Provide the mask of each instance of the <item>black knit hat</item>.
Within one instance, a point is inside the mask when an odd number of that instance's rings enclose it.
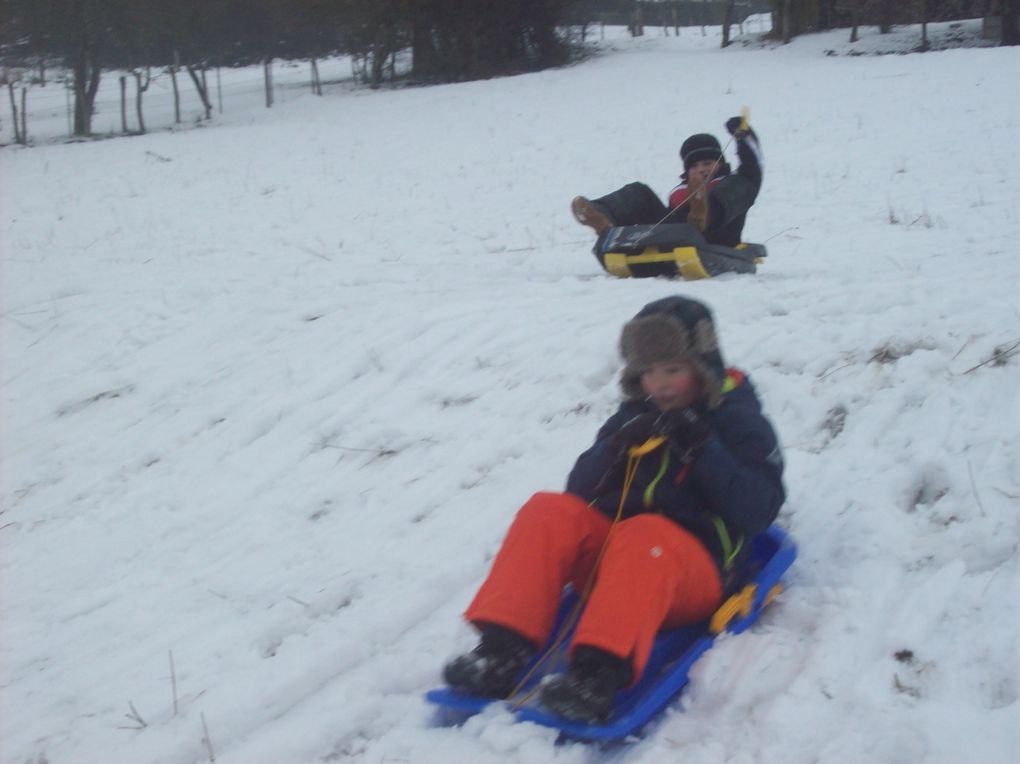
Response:
[[[680,151],[680,155],[686,172],[695,163],[706,159],[714,161],[722,159],[722,149],[718,141],[713,135],[704,133],[692,135],[683,142]]]
[[[621,376],[621,387],[625,396],[632,399],[641,398],[644,394],[641,388],[641,375],[656,362],[677,362],[690,363],[697,373],[708,407],[713,408],[720,403],[725,369],[719,348],[711,313],[705,304],[680,296],[674,296],[649,303],[629,322],[623,327],[620,340],[620,350],[626,364]]]

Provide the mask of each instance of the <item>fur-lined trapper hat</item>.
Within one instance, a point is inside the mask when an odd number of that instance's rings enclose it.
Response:
[[[720,404],[725,369],[719,348],[711,312],[703,303],[684,297],[676,296],[649,303],[623,328],[620,340],[620,350],[626,364],[621,376],[621,387],[626,398],[637,399],[644,397],[641,385],[641,375],[655,362],[683,362],[692,364],[700,379],[704,396],[710,409]]]

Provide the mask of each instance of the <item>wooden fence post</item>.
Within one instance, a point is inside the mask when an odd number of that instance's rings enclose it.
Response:
[[[126,76],[122,74],[119,78],[120,94],[120,108],[122,124],[122,132],[126,134],[128,132],[128,128],[126,120]]]
[[[22,87],[21,94],[21,118],[22,122],[21,127],[22,142],[27,144],[27,87]]]
[[[273,104],[272,75],[271,64],[271,59],[266,59],[264,63],[265,97],[266,101],[266,107],[271,108]]]
[[[23,143],[21,134],[19,117],[17,104],[14,93],[14,85],[12,81],[7,82],[12,113],[13,117],[12,121],[14,129],[15,142],[21,144]]]
[[[323,94],[320,77],[317,64],[317,59],[313,56],[311,59],[311,73],[312,77],[311,82],[311,88],[313,93],[320,96]]]
[[[174,53],[174,63],[169,67],[171,78],[174,101],[174,108],[175,124],[179,124],[181,120],[180,113],[180,100],[179,89],[177,79],[177,70],[179,67],[179,53],[175,48]]]

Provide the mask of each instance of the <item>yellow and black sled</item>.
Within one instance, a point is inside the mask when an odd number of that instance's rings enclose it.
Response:
[[[614,226],[600,236],[593,250],[596,257],[609,274],[622,278],[660,277],[681,277],[686,280],[702,279],[726,273],[755,273],[757,264],[767,255],[766,249],[763,244],[745,243],[730,247],[708,243],[700,231],[688,224]]]

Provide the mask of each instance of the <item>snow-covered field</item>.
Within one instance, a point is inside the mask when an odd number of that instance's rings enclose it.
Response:
[[[461,85],[373,92],[334,87],[323,98],[298,93],[281,108],[232,108],[206,129],[0,152],[2,239],[2,511],[0,525],[0,762],[11,764],[296,764],[337,761],[371,764],[649,764],[667,761],[706,764],[1014,764],[1018,759],[1018,355],[1018,133],[1018,49],[986,48],[891,56],[845,56],[847,31],[802,38],[783,48],[718,48],[718,29],[678,37],[606,35],[601,56],[562,70]],[[555,734],[493,709],[458,728],[439,726],[422,698],[447,658],[475,643],[460,617],[518,505],[537,489],[556,489],[617,401],[617,331],[644,302],[678,292],[704,300],[715,309],[726,359],[751,373],[786,446],[789,499],[780,518],[801,546],[786,592],[752,632],[725,639],[696,666],[688,693],[638,739],[610,749],[556,741]],[[568,202],[640,178],[666,194],[680,170],[675,152],[687,133],[714,130],[746,104],[767,154],[766,183],[744,235],[771,251],[758,275],[696,282],[609,279],[589,253],[591,237],[569,217]],[[861,48],[886,42],[866,28]]]

